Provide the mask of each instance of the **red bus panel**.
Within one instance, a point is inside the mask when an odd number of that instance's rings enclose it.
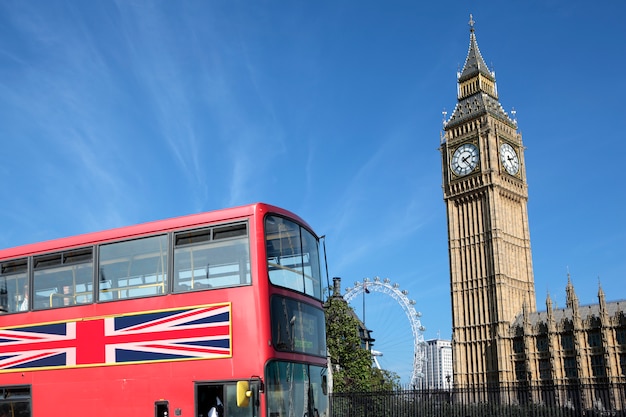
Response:
[[[309,264],[317,238],[306,223],[293,213],[263,203],[256,204],[143,224],[0,250],[0,309],[7,314],[0,314],[0,413],[16,416],[108,416],[112,415],[207,416],[213,408],[230,416],[283,416],[282,403],[300,402],[303,409],[316,410],[327,416],[328,409],[325,391],[325,342],[319,273],[298,265],[308,291],[271,285],[268,273],[268,262],[274,270],[282,255],[275,250],[268,259],[264,221],[268,214],[300,226],[308,241],[289,249],[289,258],[301,256]],[[270,300],[283,296],[295,329],[310,329],[299,339],[294,338],[285,346],[273,339],[272,328],[283,325],[284,317],[271,318]],[[255,400],[246,408],[237,407],[236,381],[249,381]],[[297,392],[284,389],[294,385],[296,369],[301,382]],[[306,248],[307,253],[299,256],[297,248]]]

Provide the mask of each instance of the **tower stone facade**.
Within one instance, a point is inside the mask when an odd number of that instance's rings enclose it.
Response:
[[[474,30],[474,22],[470,17],[470,40],[468,53],[462,71],[458,73],[458,101],[450,118],[444,122],[444,133],[441,139],[442,170],[444,199],[447,208],[453,328],[454,386],[472,386],[513,380],[512,347],[509,329],[512,323],[525,307],[530,311],[536,311],[527,204],[528,194],[522,137],[515,122],[503,109],[499,101],[495,73],[488,68],[480,52]]]
[[[452,349],[454,387],[469,389],[488,386],[517,386],[528,400],[578,409],[626,410],[626,301],[607,302],[603,290],[599,287],[597,304],[580,305],[573,285],[568,275],[565,308],[554,307],[549,294],[546,299],[546,311],[537,311],[532,264],[527,206],[528,192],[522,138],[515,121],[503,109],[499,101],[494,72],[489,70],[478,48],[473,21],[470,16],[470,44],[464,67],[458,75],[458,101],[450,118],[445,120],[441,144],[443,191],[447,210],[453,331]],[[524,391],[524,387],[538,388]]]

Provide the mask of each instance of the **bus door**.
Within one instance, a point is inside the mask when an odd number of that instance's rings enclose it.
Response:
[[[196,415],[199,417],[224,417],[224,384],[207,384],[203,383],[201,384],[196,384]]]
[[[196,394],[195,402],[196,404],[196,416],[201,417],[254,417],[258,416],[258,406],[253,405],[251,401],[250,406],[243,408],[237,406],[237,386],[235,381],[217,383],[207,382],[197,383],[195,388]]]

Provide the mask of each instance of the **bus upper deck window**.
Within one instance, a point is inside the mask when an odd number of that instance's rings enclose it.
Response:
[[[41,255],[33,258],[33,309],[43,309],[89,303],[93,301],[93,249],[89,247]]]
[[[182,292],[246,285],[251,284],[250,255],[247,223],[242,222],[232,224],[220,225],[207,228],[180,232],[175,235],[174,260],[174,292]]]

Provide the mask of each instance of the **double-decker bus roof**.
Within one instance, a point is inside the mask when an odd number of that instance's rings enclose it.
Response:
[[[257,211],[263,213],[272,212],[288,216],[298,221],[312,232],[311,227],[298,216],[287,210],[268,204],[259,202],[252,204],[182,216],[132,225],[56,239],[4,249],[0,249],[0,260],[29,256],[40,253],[96,244],[102,242],[133,238],[149,234],[163,233],[179,229],[192,228],[210,223],[251,216]]]

